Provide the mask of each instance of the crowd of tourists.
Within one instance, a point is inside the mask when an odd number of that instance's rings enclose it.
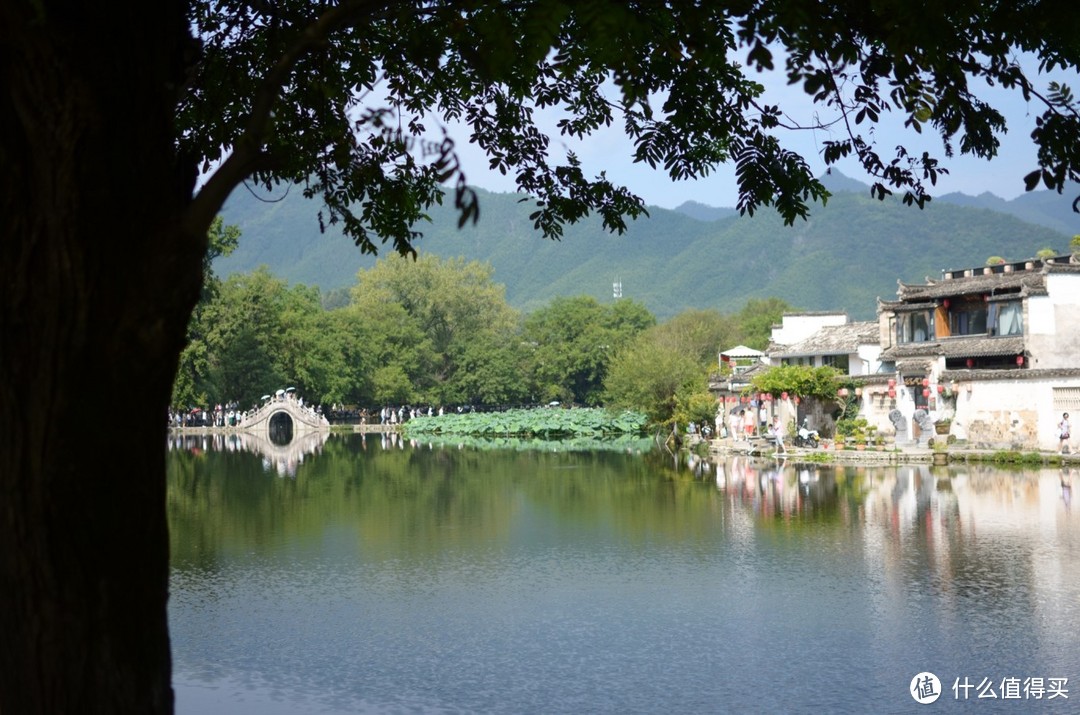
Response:
[[[377,410],[333,403],[329,408],[326,416],[331,423],[343,423],[391,425],[401,424],[420,416],[443,416],[448,410],[442,406],[436,407],[432,405],[422,406],[384,406]],[[459,414],[467,412],[475,412],[476,408],[472,406],[459,406],[450,409]]]
[[[239,405],[235,401],[223,404],[219,403],[212,408],[205,408],[195,407],[189,409],[170,407],[168,411],[168,423],[170,427],[217,427],[221,428],[239,426],[248,412],[239,410]]]

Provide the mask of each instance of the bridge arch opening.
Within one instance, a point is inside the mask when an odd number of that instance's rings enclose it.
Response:
[[[286,446],[292,441],[294,430],[294,425],[293,420],[287,412],[283,411],[279,411],[270,417],[268,424],[269,439],[274,444],[280,446]]]

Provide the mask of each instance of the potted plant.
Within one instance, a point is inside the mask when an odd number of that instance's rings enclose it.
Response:
[[[874,425],[869,425],[865,428],[866,436],[867,446],[876,451],[878,443],[877,427]]]
[[[948,435],[951,427],[951,419],[939,419],[935,424],[935,430],[936,434],[943,435]]]

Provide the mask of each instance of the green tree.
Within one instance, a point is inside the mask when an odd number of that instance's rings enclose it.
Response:
[[[334,352],[336,361],[340,366],[338,371],[328,375],[325,390],[321,398],[324,403],[338,403],[362,406],[370,406],[378,403],[374,398],[371,376],[377,363],[371,349],[371,332],[362,314],[346,307],[325,313],[319,318],[319,323],[329,342],[327,349]]]
[[[644,332],[615,357],[604,384],[606,398],[612,405],[642,411],[652,424],[670,424],[673,420],[685,424],[689,421],[699,422],[706,419],[711,422],[716,410],[716,399],[707,391],[707,375],[716,365],[720,347],[741,333],[735,318],[712,310],[687,310],[669,320]]]
[[[654,332],[654,339],[667,348],[687,354],[704,369],[717,364],[720,350],[743,341],[743,331],[735,316],[722,314],[718,311],[693,309],[684,311],[657,327]]]
[[[719,406],[715,397],[706,388],[703,380],[696,383],[689,383],[685,385],[676,393],[675,408],[672,418],[674,422],[683,427],[692,422],[700,426],[703,422],[712,427]]]
[[[895,188],[919,205],[943,168],[931,153],[880,154],[872,129],[886,112],[941,136],[944,153],[994,157],[1005,122],[993,104],[974,94],[984,82],[1023,93],[1041,115],[1032,138],[1039,152],[1025,183],[1058,189],[1080,177],[1080,112],[1068,87],[1038,88],[1012,59],[1017,49],[1033,53],[1044,68],[1077,68],[1077,13],[1044,3],[938,4],[835,2],[807,12],[803,3],[628,3],[606,0],[377,2],[121,0],[107,11],[50,0],[0,3],[0,190],[2,295],[0,361],[2,436],[0,488],[12,504],[0,517],[0,712],[165,713],[172,711],[166,605],[168,580],[163,423],[191,313],[199,298],[209,227],[229,194],[243,182],[270,190],[292,182],[325,203],[322,221],[340,223],[364,251],[384,243],[408,253],[419,237],[415,227],[448,184],[463,222],[480,213],[456,159],[450,123],[468,124],[461,132],[536,201],[535,226],[549,236],[593,211],[614,231],[644,210],[641,201],[603,175],[588,178],[573,153],[561,158],[534,122],[536,109],[563,113],[559,131],[577,138],[618,122],[634,142],[635,158],[682,180],[704,175],[731,160],[744,213],[772,204],[789,222],[807,214],[807,203],[827,195],[802,158],[783,147],[787,108],[765,103],[753,73],[775,65],[774,48],[783,51],[783,73],[819,105],[814,115],[848,129],[823,145],[827,163],[855,155],[875,181],[876,196]],[[109,440],[113,421],[91,424],[71,417],[85,412],[90,385],[125,422],[126,449],[114,455],[108,489],[84,480],[84,458]]]
[[[781,322],[783,314],[794,310],[791,306],[781,299],[777,298],[750,299],[737,316],[743,343],[748,347],[761,350],[767,347],[771,338],[771,331],[773,326]]]
[[[412,362],[423,371],[401,367],[416,388],[415,399],[442,404],[471,401],[473,397],[462,383],[472,379],[461,370],[466,354],[478,342],[491,345],[506,341],[516,328],[518,316],[505,300],[505,287],[493,282],[491,265],[457,259],[444,260],[430,255],[423,255],[416,259],[394,256],[380,259],[373,268],[359,272],[351,303],[361,312],[376,313],[386,310],[389,305],[401,306],[407,320],[424,339],[420,353],[414,355],[408,346],[399,344],[399,354],[387,357],[399,363]]]
[[[666,346],[650,331],[641,335],[614,357],[609,373],[604,381],[606,402],[610,406],[643,412],[652,425],[669,424],[674,417],[678,400],[677,395],[686,395],[705,388],[706,370],[687,353]]]
[[[216,216],[207,231],[208,248],[203,262],[204,281],[199,302],[195,306],[187,331],[186,345],[180,356],[180,362],[173,388],[172,404],[178,406],[193,406],[207,404],[210,398],[207,391],[209,374],[208,351],[205,339],[208,328],[203,317],[204,307],[218,297],[221,281],[213,272],[212,264],[215,258],[230,255],[239,243],[240,231],[236,226],[225,225],[222,216]]]
[[[471,404],[489,406],[516,405],[530,402],[529,382],[523,373],[528,354],[518,331],[508,331],[501,334],[488,332],[467,343],[459,357],[459,376],[454,385],[455,392],[446,392],[446,404]]]
[[[218,296],[204,311],[204,318],[208,327],[206,341],[209,348],[210,380],[210,399],[217,401],[239,401],[244,407],[258,402],[260,396],[285,387],[284,383],[292,378],[285,368],[284,354],[287,348],[283,318],[291,290],[284,281],[271,275],[267,270],[261,269],[249,274],[235,274],[221,284]]]
[[[349,388],[347,380],[351,372],[346,361],[345,337],[333,330],[337,325],[323,309],[321,295],[317,288],[299,285],[293,287],[285,294],[283,308],[280,315],[281,327],[279,353],[276,361],[279,369],[289,384],[296,387],[300,396],[310,403],[342,401]]]
[[[413,403],[421,400],[420,387],[429,383],[436,357],[430,340],[414,318],[398,303],[389,301],[381,303],[371,302],[355,303],[339,311],[354,336],[354,354],[361,356],[365,369],[356,375],[360,380],[358,403],[364,404]]]
[[[534,395],[542,402],[554,400],[590,405],[601,403],[604,379],[610,360],[629,339],[656,321],[645,308],[627,298],[605,306],[591,296],[557,297],[547,306],[527,316],[524,323],[524,339],[532,348],[529,363]]]
[[[215,395],[230,395],[221,401],[237,401],[243,409],[258,404],[260,395],[272,394],[278,389],[282,389],[286,378],[277,369],[264,336],[252,325],[240,324],[214,354],[211,364],[209,376]],[[202,406],[207,406],[216,399],[212,397]]]

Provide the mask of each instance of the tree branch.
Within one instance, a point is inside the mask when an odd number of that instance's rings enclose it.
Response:
[[[300,60],[324,47],[334,32],[361,19],[370,21],[391,8],[393,0],[351,0],[330,9],[301,31],[298,39],[274,64],[266,75],[253,99],[251,111],[246,126],[235,143],[229,156],[213,173],[197,194],[188,210],[186,221],[190,229],[202,234],[220,210],[232,190],[255,171],[273,166],[274,162],[262,149],[272,120],[274,106],[278,102],[282,90]]]

